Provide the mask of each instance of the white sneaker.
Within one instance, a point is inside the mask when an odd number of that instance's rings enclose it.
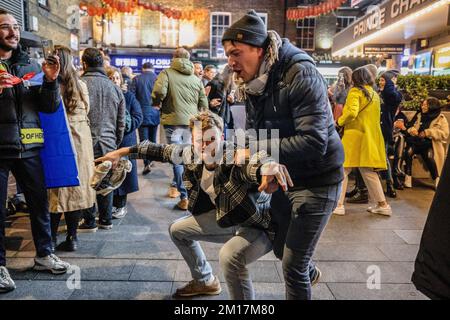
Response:
[[[408,175],[405,175],[404,187],[408,188],[412,188],[412,177]]]
[[[333,212],[333,214],[338,215],[345,215],[345,209],[344,205],[338,205]]]
[[[392,212],[390,205],[386,205],[385,207],[382,207],[378,205],[374,206],[376,207],[370,207],[366,210],[369,211],[367,212],[374,213],[387,216],[391,216]]]
[[[0,266],[0,293],[4,293],[9,292],[15,289],[17,287],[16,286],[9,273],[6,267],[2,266]]]
[[[49,271],[54,274],[65,274],[70,267],[70,264],[59,259],[56,255],[52,254],[45,257],[36,257],[34,258],[35,266],[34,264],[34,269],[40,271]]]
[[[117,208],[115,212],[112,213],[112,217],[115,219],[122,219],[127,213],[127,207],[123,207],[121,208]]]

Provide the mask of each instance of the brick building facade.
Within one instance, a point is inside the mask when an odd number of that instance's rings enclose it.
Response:
[[[31,51],[39,51],[42,39],[52,39],[54,44],[61,44],[73,49],[74,51],[78,51],[78,41],[76,28],[78,28],[76,21],[70,19],[78,6],[79,0],[0,0],[0,7],[12,12],[22,27],[22,45],[29,47]]]

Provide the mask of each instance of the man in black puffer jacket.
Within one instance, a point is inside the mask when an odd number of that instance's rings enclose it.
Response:
[[[240,94],[245,97],[248,129],[266,129],[267,137],[257,136],[260,146],[267,144],[272,155],[279,153],[279,162],[287,166],[295,186],[285,193],[279,191],[273,195],[272,206],[273,220],[278,220],[279,226],[277,233],[278,241],[274,245],[274,250],[278,257],[282,256],[287,299],[311,299],[311,284],[317,283],[320,273],[311,259],[320,236],[336,204],[341,191],[344,155],[340,139],[335,129],[333,118],[327,95],[327,85],[315,66],[313,60],[303,51],[290,44],[287,39],[281,39],[275,31],[267,32],[263,22],[253,10],[226,30],[222,39],[229,63],[236,75],[241,81]],[[280,241],[284,245],[284,249],[280,251]]]
[[[40,73],[42,68],[36,63],[31,61],[27,54],[19,46],[20,28],[14,17],[4,10],[0,10],[0,136],[0,293],[13,290],[15,285],[6,268],[5,228],[7,185],[9,172],[12,171],[17,181],[23,189],[30,211],[31,226],[36,253],[35,270],[47,270],[55,274],[65,273],[70,265],[62,261],[52,253],[50,229],[50,218],[48,210],[47,194],[39,151],[43,146],[43,132],[41,128],[38,112],[52,113],[56,111],[60,102],[60,91],[56,81],[60,67],[58,58],[52,58],[51,63],[44,63],[42,70],[45,76],[43,86],[28,86],[24,83],[14,84],[13,76],[20,78],[29,73]]]

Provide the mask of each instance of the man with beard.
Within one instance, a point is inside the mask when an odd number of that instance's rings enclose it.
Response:
[[[275,241],[274,250],[278,257],[282,257],[287,299],[311,299],[311,284],[317,282],[320,273],[312,261],[314,250],[340,195],[343,172],[344,152],[339,136],[335,130],[333,118],[327,95],[327,85],[310,56],[283,39],[274,31],[267,32],[265,25],[255,11],[252,10],[225,31],[222,40],[229,64],[237,77],[243,83],[238,87],[240,95],[245,98],[247,118],[247,128],[266,132],[270,143],[260,136],[256,137],[261,146],[278,145],[279,162],[286,166],[293,179],[294,187],[287,192],[279,191],[273,195],[271,205],[274,219],[286,218],[278,221],[280,227],[284,226],[286,239],[281,242],[281,251],[277,248],[280,244]],[[277,150],[269,148],[268,153],[273,155]],[[279,138],[275,134],[274,130],[278,130]],[[278,234],[284,233],[278,229]]]
[[[0,292],[7,292],[15,289],[15,285],[6,268],[5,230],[6,202],[8,177],[10,170],[22,188],[30,210],[31,227],[36,253],[34,269],[39,270],[45,270],[57,274],[66,273],[70,265],[60,260],[51,250],[50,218],[48,210],[47,192],[45,187],[43,170],[39,154],[39,150],[43,147],[43,132],[40,125],[38,112],[52,113],[56,111],[60,102],[60,91],[56,80],[59,74],[60,65],[57,57],[51,57],[43,64],[42,69],[45,76],[42,86],[27,86],[22,83],[16,83],[14,77],[20,78],[29,73],[38,73],[42,71],[39,65],[31,61],[29,57],[21,48],[19,44],[20,36],[20,27],[14,16],[0,8],[0,158]]]

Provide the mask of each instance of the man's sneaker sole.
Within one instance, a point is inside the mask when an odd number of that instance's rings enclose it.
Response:
[[[4,288],[0,288],[0,294],[5,293],[7,293],[15,290],[16,289],[15,285],[14,287]]]
[[[111,230],[113,227],[112,223],[111,225],[98,225],[98,228],[104,230]]]
[[[39,271],[47,271],[53,274],[59,275],[58,274],[66,274],[68,269],[61,270],[49,269],[47,267],[35,264],[33,268],[34,270]]]
[[[78,227],[77,232],[82,233],[93,233],[97,232],[98,228],[99,227],[94,227],[96,228],[86,229],[81,229],[79,228]]]
[[[220,289],[216,290],[217,291],[201,292],[192,293],[180,294],[176,293],[172,296],[177,297],[189,297],[201,295],[219,295],[222,291],[221,287]]]

